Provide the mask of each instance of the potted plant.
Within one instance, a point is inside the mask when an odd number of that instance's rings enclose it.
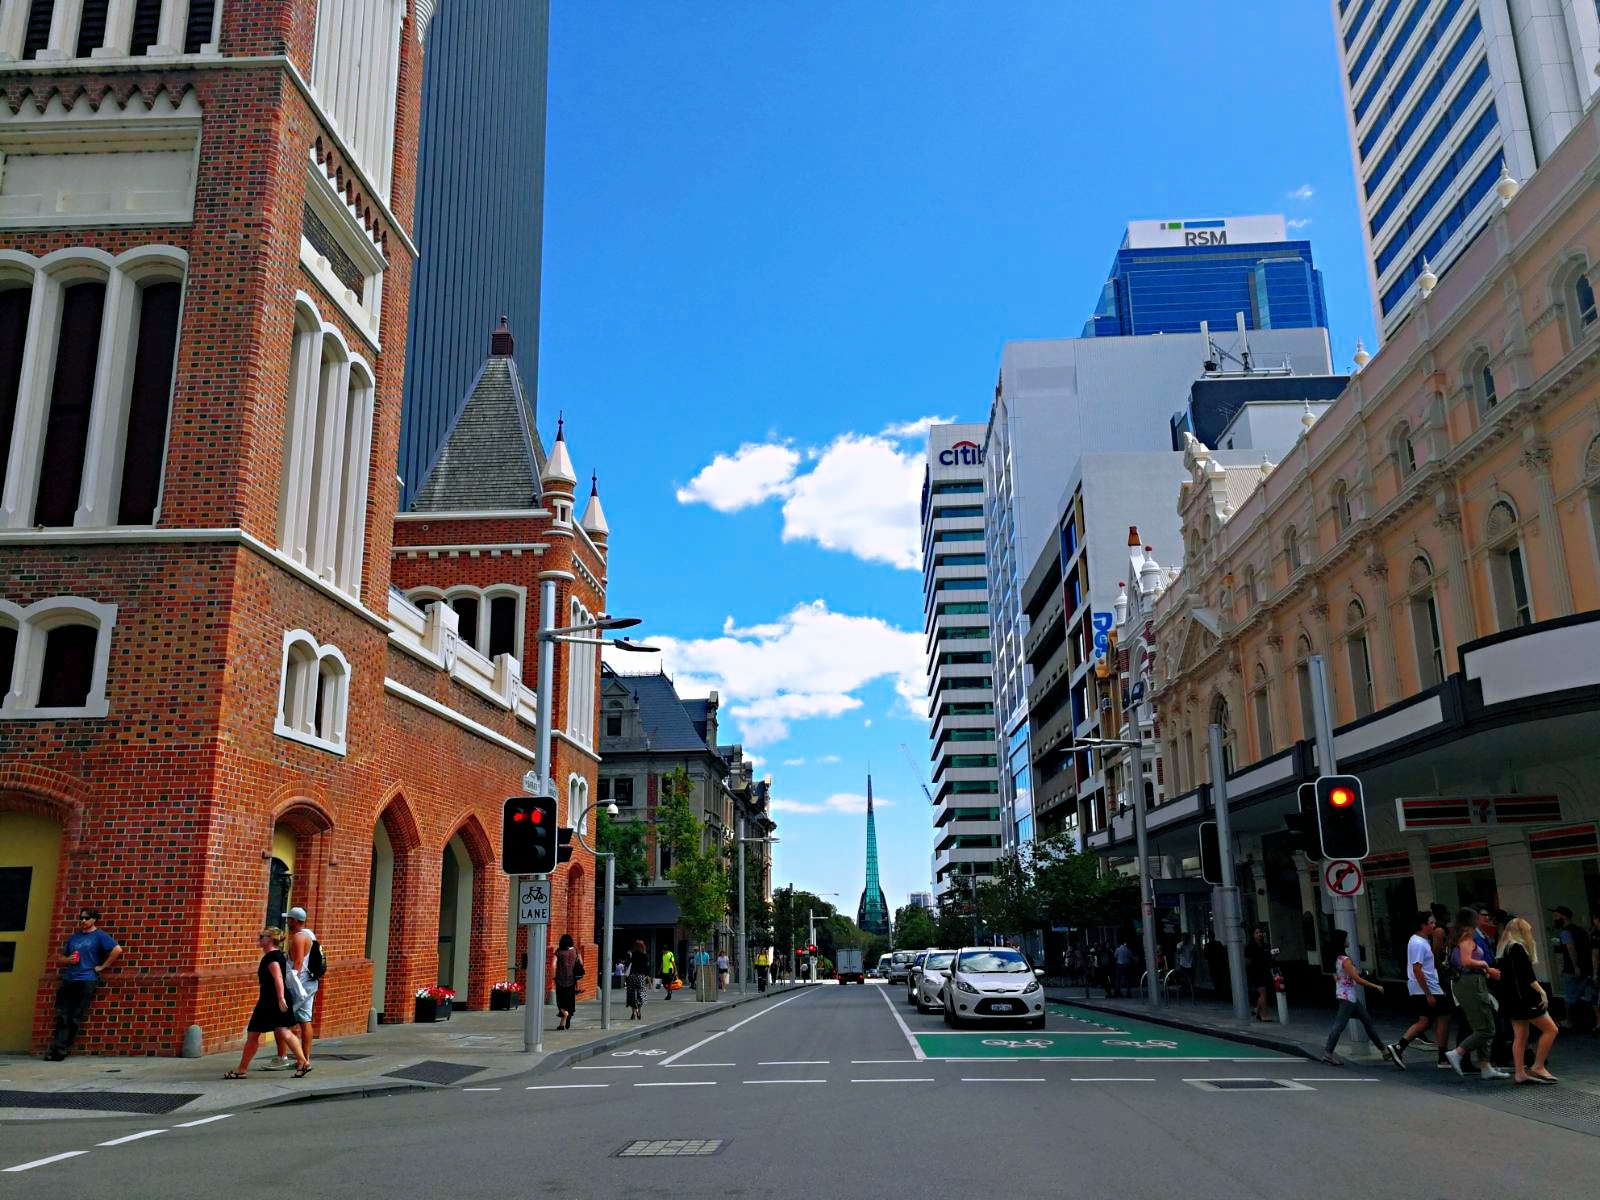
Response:
[[[418,989],[415,998],[414,1021],[421,1023],[430,1023],[450,1019],[454,991],[446,987],[437,985]]]
[[[521,1004],[525,989],[524,984],[516,981],[502,981],[492,985],[490,999],[490,1011],[505,1011],[517,1009]]]

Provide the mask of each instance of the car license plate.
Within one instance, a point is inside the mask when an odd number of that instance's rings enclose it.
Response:
[[[1008,1002],[991,1002],[991,1010],[995,1012],[1011,1012],[1014,1006]]]

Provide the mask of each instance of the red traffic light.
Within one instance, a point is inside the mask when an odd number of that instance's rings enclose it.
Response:
[[[536,808],[529,815],[529,819],[535,824],[541,824],[543,819],[543,812]]]
[[[1355,794],[1351,789],[1344,787],[1336,787],[1330,790],[1329,801],[1332,806],[1338,808],[1347,808],[1355,802]]]

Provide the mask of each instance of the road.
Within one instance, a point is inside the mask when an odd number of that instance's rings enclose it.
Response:
[[[857,1196],[949,1196],[1314,1197],[1523,1196],[1588,1193],[1600,1164],[1600,1141],[1410,1085],[1389,1067],[1339,1071],[1267,1051],[1080,1010],[1057,1008],[1043,1031],[1010,1029],[955,1032],[905,1006],[903,988],[823,986],[753,1004],[552,1072],[415,1094],[249,1109],[195,1123],[172,1117],[14,1124],[0,1128],[0,1196],[85,1194],[167,1198],[221,1192],[229,1197],[510,1195],[767,1197],[819,1192]]]

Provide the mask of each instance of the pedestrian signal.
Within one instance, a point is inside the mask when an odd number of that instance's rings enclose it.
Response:
[[[1200,824],[1200,856],[1202,877],[1204,881],[1215,886],[1220,886],[1223,880],[1217,821],[1207,821]]]
[[[1314,784],[1317,824],[1322,853],[1330,859],[1362,860],[1369,852],[1368,835],[1361,782],[1358,777],[1347,775],[1319,777]]]
[[[573,852],[572,841],[574,832],[572,827],[560,827],[558,831],[557,854],[557,863],[565,863],[571,860]]]
[[[1310,861],[1319,861],[1325,857],[1322,847],[1318,823],[1315,784],[1301,784],[1298,790],[1299,812],[1285,814],[1284,821],[1291,834],[1293,848],[1303,851]]]
[[[557,820],[556,800],[552,797],[519,796],[506,799],[503,809],[502,836],[502,870],[511,875],[545,874],[552,870],[557,860]]]

